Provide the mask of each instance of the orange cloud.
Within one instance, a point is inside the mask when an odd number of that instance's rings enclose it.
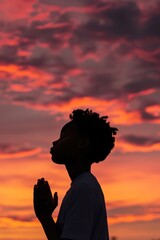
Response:
[[[119,124],[126,124],[131,125],[129,124],[141,122],[141,120],[138,112],[126,112],[122,102],[121,102],[117,100],[103,100],[90,97],[85,97],[83,98],[75,98],[70,101],[70,102],[62,104],[60,104],[60,111],[63,113],[70,113],[73,109],[80,108],[89,108],[93,109],[93,110],[105,115],[109,115],[109,119],[114,123]],[[55,110],[58,111],[58,108]],[[66,114],[67,116],[68,118],[68,114]]]
[[[160,119],[160,105],[155,105],[151,106],[145,108],[147,109],[145,109],[147,113],[149,113],[156,117],[159,117]],[[159,121],[160,123],[160,120]]]
[[[48,103],[44,105],[36,102],[31,104],[27,102],[23,102],[23,103],[19,102],[15,102],[15,104],[19,105],[23,105],[29,108],[34,108],[34,109],[47,111],[52,113],[56,113],[58,112],[62,114],[63,118],[69,119],[68,118],[69,114],[74,110],[72,109],[81,108],[90,108],[104,115],[108,115],[112,123],[117,124],[125,124],[130,125],[143,122],[142,121],[140,115],[138,111],[134,111],[130,112],[125,111],[125,107],[123,103],[116,99],[114,100],[103,100],[91,97],[84,97],[80,98],[74,98],[67,102],[60,103],[60,102],[55,104],[53,103]]]
[[[51,74],[47,73],[45,73],[41,70],[30,66],[28,69],[24,69],[17,66],[13,64],[9,64],[11,65],[0,65],[0,71],[4,72],[8,72],[6,73],[10,74],[11,78],[14,79],[26,77],[30,78],[30,81],[28,82],[32,83],[30,85],[31,88],[39,86],[45,86],[47,80],[53,79],[53,76]],[[35,81],[36,80],[38,81]]]

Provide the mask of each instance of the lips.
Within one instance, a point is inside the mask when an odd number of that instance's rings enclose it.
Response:
[[[52,155],[53,151],[53,148],[54,147],[50,148],[50,152]]]

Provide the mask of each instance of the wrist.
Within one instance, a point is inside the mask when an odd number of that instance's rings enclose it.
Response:
[[[41,216],[38,218],[41,223],[41,224],[51,222],[53,221],[52,215],[46,214],[42,216]]]

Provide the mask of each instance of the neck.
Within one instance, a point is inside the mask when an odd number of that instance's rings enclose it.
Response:
[[[78,175],[79,175],[85,172],[91,172],[91,165],[84,166],[66,165],[66,168],[69,176],[72,182]]]

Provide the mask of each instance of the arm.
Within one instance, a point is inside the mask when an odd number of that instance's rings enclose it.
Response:
[[[57,227],[57,226],[52,217],[46,219],[43,221],[42,219],[41,222],[42,226],[46,235],[48,239],[49,240],[75,240],[73,239],[60,238],[60,233],[58,228]]]
[[[65,215],[63,215],[62,219],[58,220],[63,222],[63,227],[62,231],[61,236],[62,239],[83,240],[83,239],[87,240],[91,239],[92,230],[93,222],[94,209],[93,202],[94,202],[92,198],[93,196],[90,189],[85,186],[85,185],[81,184],[78,186],[75,187],[77,188],[72,188],[69,193],[67,197],[67,199]]]
[[[48,240],[60,240],[60,232],[55,222],[52,217],[53,216],[47,216],[49,217],[40,220],[40,222],[46,235]]]
[[[33,201],[34,203],[34,207],[35,213],[43,228],[48,240],[60,240],[60,231],[58,228],[58,227],[52,217],[52,214],[58,204],[58,198],[57,193],[54,193],[54,197],[52,197],[52,195],[48,182],[46,181],[42,178],[43,179],[39,179],[37,183],[34,187],[34,197]]]

